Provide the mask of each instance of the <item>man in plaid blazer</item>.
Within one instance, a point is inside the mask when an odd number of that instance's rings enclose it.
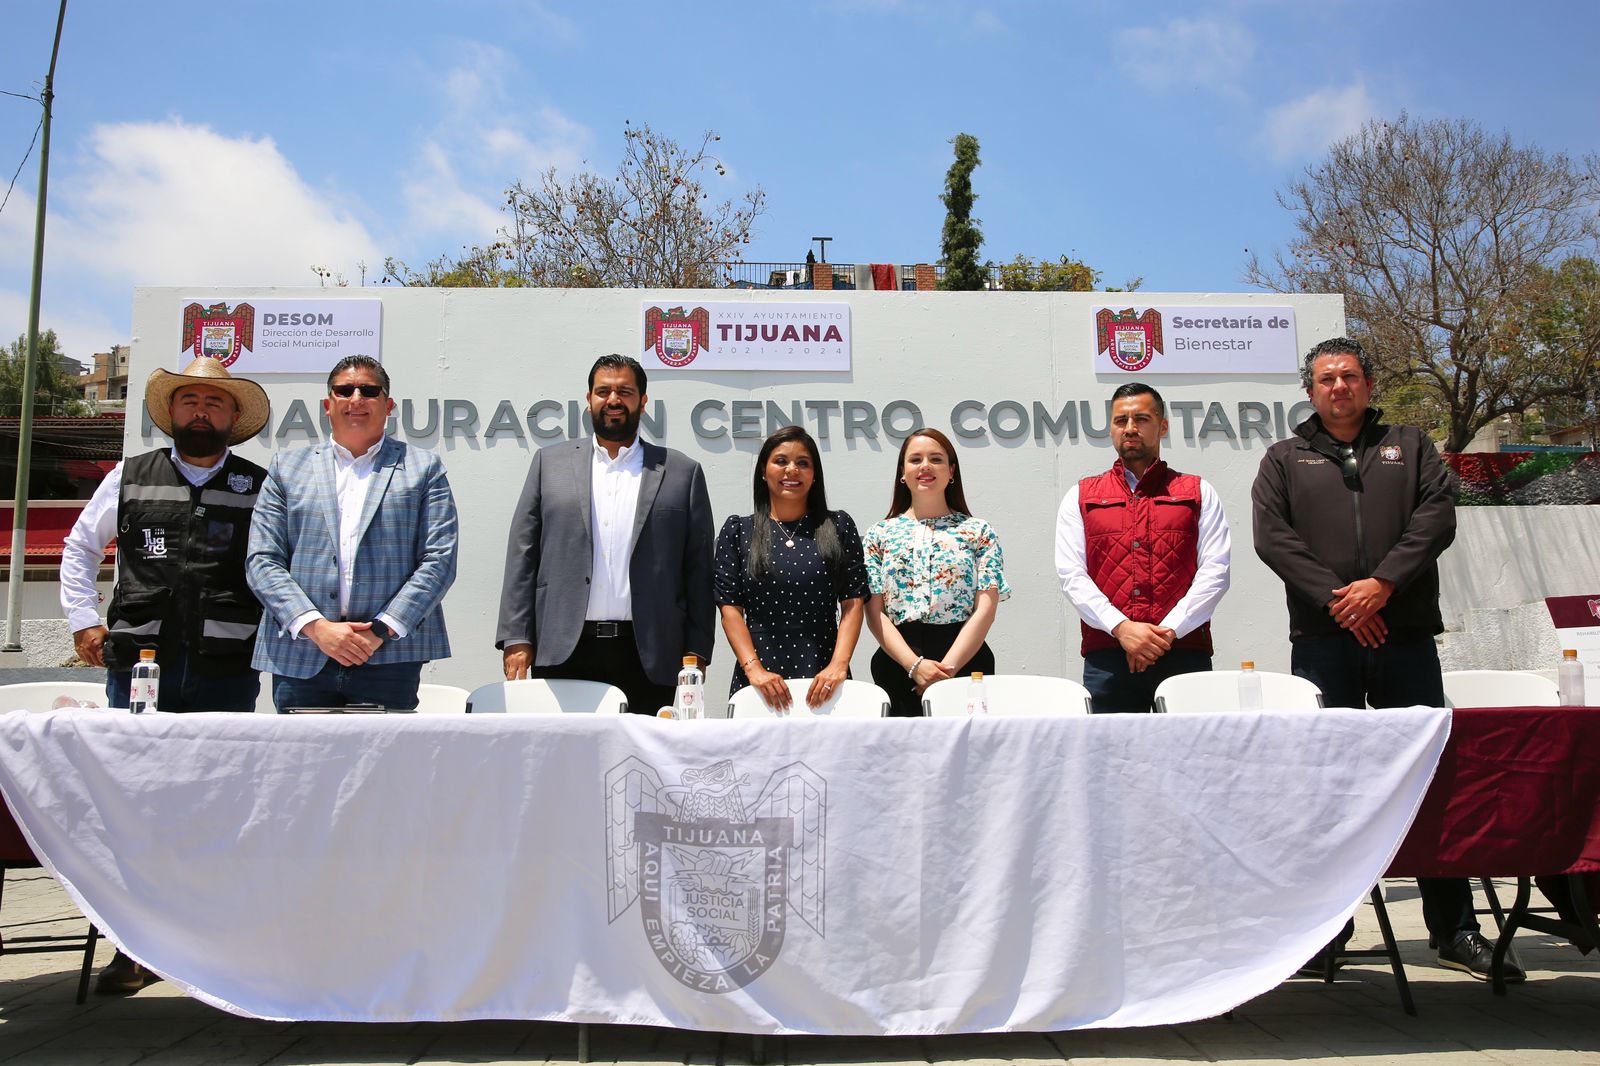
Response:
[[[273,674],[273,698],[278,709],[374,702],[392,709],[415,709],[422,663],[451,654],[440,604],[456,573],[458,526],[454,501],[442,462],[436,454],[385,436],[385,423],[394,406],[385,369],[368,355],[342,359],[329,374],[329,395],[322,403],[332,426],[331,442],[274,456],[254,510],[247,563],[247,581],[264,607],[253,664]]]

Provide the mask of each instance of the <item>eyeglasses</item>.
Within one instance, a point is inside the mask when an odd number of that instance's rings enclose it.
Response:
[[[1338,447],[1342,475],[1347,488],[1353,491],[1362,491],[1362,486],[1359,470],[1359,463],[1353,445],[1346,444]]]
[[[382,395],[385,387],[377,384],[355,384],[345,383],[330,386],[330,391],[335,395],[341,398],[351,398],[358,390],[364,398],[375,399]]]

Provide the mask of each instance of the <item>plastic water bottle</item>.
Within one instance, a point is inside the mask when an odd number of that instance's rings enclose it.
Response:
[[[983,673],[975,671],[971,675],[967,697],[967,703],[966,708],[969,715],[989,714],[989,709],[987,695],[987,688]]]
[[[697,666],[697,658],[693,655],[685,655],[682,660],[682,668],[677,678],[674,705],[675,716],[681,720],[702,718],[705,698],[704,674]]]
[[[1584,665],[1578,660],[1576,649],[1564,649],[1562,659],[1558,665],[1557,674],[1560,704],[1564,706],[1585,706],[1585,686]]]
[[[140,661],[133,667],[130,688],[130,712],[135,714],[157,710],[160,676],[160,669],[155,659],[155,649],[143,649],[140,653]]]
[[[1241,663],[1237,683],[1238,708],[1241,710],[1256,711],[1263,709],[1263,695],[1260,675],[1256,673],[1253,661],[1246,660]]]

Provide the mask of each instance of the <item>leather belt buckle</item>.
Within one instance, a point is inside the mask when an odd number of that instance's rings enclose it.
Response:
[[[598,638],[618,638],[621,634],[621,628],[620,623],[613,621],[598,621],[594,624],[594,635]]]

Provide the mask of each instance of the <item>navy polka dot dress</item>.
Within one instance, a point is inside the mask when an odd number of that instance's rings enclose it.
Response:
[[[815,525],[810,515],[772,527],[771,569],[760,581],[752,581],[746,568],[754,526],[754,516],[729,516],[717,538],[715,557],[715,602],[742,608],[761,666],[787,679],[811,677],[825,667],[834,655],[840,600],[868,597],[869,591],[861,540],[852,518],[843,511],[830,512],[843,553],[836,572],[831,577],[815,543]],[[741,666],[736,666],[729,695],[750,684]]]

